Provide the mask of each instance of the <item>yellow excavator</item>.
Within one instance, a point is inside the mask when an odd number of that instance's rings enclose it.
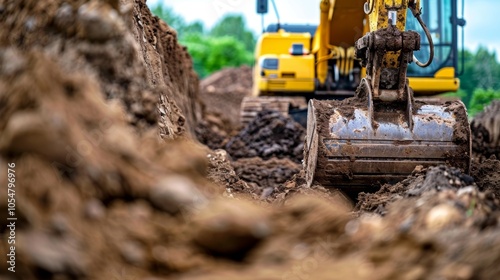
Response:
[[[255,53],[254,82],[253,96],[244,99],[241,112],[242,122],[248,122],[262,109],[272,109],[300,117],[307,113],[307,134],[304,147],[304,165],[308,185],[315,183],[352,190],[365,190],[369,186],[403,179],[418,166],[449,164],[469,173],[471,150],[470,130],[465,107],[460,101],[442,101],[436,98],[415,99],[414,96],[425,96],[454,91],[459,88],[459,80],[456,76],[458,65],[458,27],[465,25],[465,21],[457,16],[458,0],[320,0],[320,21],[318,26],[276,24],[270,25],[258,40]],[[267,1],[257,1],[258,13],[267,13]]]

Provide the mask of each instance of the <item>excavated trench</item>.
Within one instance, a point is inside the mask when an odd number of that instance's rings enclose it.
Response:
[[[0,194],[0,253],[5,259],[0,262],[0,276],[7,279],[493,279],[500,275],[500,190],[500,169],[497,134],[499,109],[498,102],[473,120],[474,164],[470,177],[451,167],[443,166],[417,170],[405,180],[395,185],[384,185],[377,193],[361,194],[355,206],[340,193],[317,185],[307,189],[301,164],[304,129],[290,119],[272,112],[264,112],[245,128],[238,124],[239,104],[251,91],[251,69],[245,67],[221,71],[199,83],[186,49],[178,44],[175,30],[151,14],[144,0],[82,0],[62,1],[8,0],[0,3]],[[15,244],[9,244],[7,163],[15,163]],[[15,253],[15,273],[10,272],[6,257],[13,249]]]

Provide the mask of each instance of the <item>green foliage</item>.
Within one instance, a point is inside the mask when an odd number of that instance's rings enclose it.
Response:
[[[186,46],[193,60],[194,69],[200,77],[204,77],[225,67],[234,67],[246,64],[249,65],[253,63],[253,51],[255,44],[255,38],[253,33],[249,31],[242,16],[236,15],[229,15],[223,18],[210,30],[206,33],[203,23],[199,21],[193,22],[188,24],[182,17],[174,13],[171,8],[165,7],[160,4],[152,9],[152,12],[163,20],[177,31],[178,36],[180,43]]]
[[[496,90],[490,89],[486,90],[482,89],[476,89],[474,92],[468,107],[469,114],[472,116],[482,111],[484,107],[491,103],[491,101],[496,99],[500,99],[500,90]]]
[[[164,6],[160,4],[152,8],[152,13],[160,18],[173,28],[179,33],[181,31],[186,27],[186,23],[184,19],[173,11],[172,8]]]
[[[253,33],[247,29],[245,21],[241,15],[228,15],[216,24],[212,29],[209,34],[215,37],[230,36],[235,38],[244,44],[246,50],[250,52],[254,51],[256,41]]]
[[[238,66],[252,63],[252,54],[247,52],[243,44],[236,39],[228,36],[218,37],[205,36],[200,34],[189,34],[184,39],[184,43],[187,47],[190,54],[193,58],[195,71],[202,77],[225,67]]]
[[[489,104],[491,100],[500,98],[498,94],[500,91],[500,63],[497,61],[495,52],[490,52],[484,47],[480,47],[475,54],[468,51],[465,52],[464,60],[465,58],[464,72],[462,76],[460,76],[461,84],[461,90],[465,93],[462,97],[462,99],[469,109],[469,112],[471,116],[482,110],[483,106]]]

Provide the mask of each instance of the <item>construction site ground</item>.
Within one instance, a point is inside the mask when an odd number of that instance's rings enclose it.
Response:
[[[302,164],[305,129],[289,118],[272,111],[264,111],[245,127],[239,123],[239,108],[242,98],[250,95],[252,84],[250,67],[225,69],[199,82],[186,48],[178,44],[176,31],[151,14],[144,0],[17,0],[0,2],[0,231],[1,279],[378,279],[498,279],[500,272],[500,150],[498,135],[500,124],[500,100],[472,120],[473,162],[471,173],[466,174],[451,166],[418,168],[404,181],[360,194],[357,201],[348,200],[343,193],[317,184],[307,189]],[[15,172],[15,244],[10,243],[8,187],[7,165],[13,163]],[[8,255],[15,252],[15,272],[11,271]]]

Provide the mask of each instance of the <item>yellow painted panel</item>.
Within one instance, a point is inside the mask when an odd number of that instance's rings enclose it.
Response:
[[[314,55],[301,56],[281,55],[279,57],[279,76],[281,77],[283,73],[294,73],[296,79],[310,78],[314,78],[315,73],[314,72]]]
[[[443,93],[448,92],[453,92],[458,90],[460,86],[460,82],[458,78],[443,78],[421,77],[410,77],[409,80],[410,87],[413,89],[416,96],[425,95],[431,95]]]
[[[282,31],[275,33],[264,33],[258,40],[256,49],[255,54],[256,59],[263,55],[268,54],[288,54],[292,44],[303,44],[305,48],[311,51],[310,40],[311,42],[311,35],[308,33],[290,33]]]
[[[268,91],[275,92],[313,92],[315,88],[315,83],[314,79],[265,79],[261,78],[259,82],[259,90],[263,92],[270,92]]]
[[[452,67],[446,67],[441,69],[435,74],[435,78],[455,78],[455,69]]]

